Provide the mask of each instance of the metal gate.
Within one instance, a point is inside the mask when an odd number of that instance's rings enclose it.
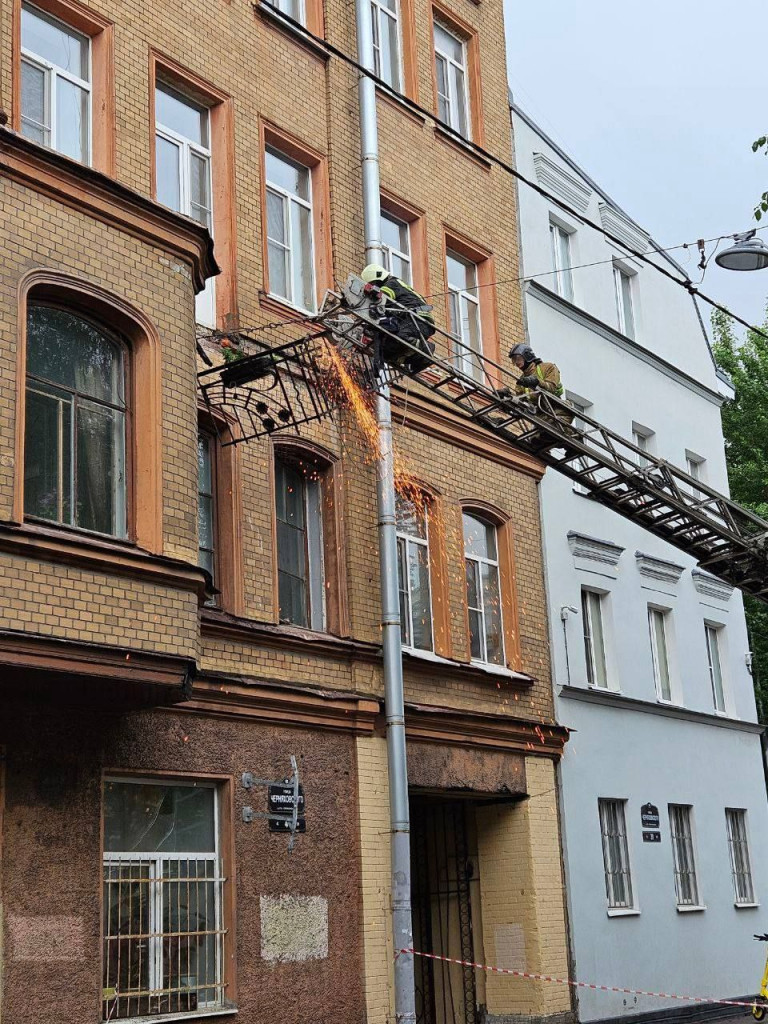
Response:
[[[415,797],[411,799],[411,842],[413,925],[415,949],[468,961],[476,959],[473,926],[473,886],[477,889],[476,854],[473,823],[474,807],[470,802]],[[479,1024],[475,973],[472,968],[415,957],[417,1024]]]

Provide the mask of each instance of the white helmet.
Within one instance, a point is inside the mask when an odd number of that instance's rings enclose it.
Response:
[[[380,283],[386,280],[390,275],[384,266],[376,264],[368,264],[363,270],[360,276],[364,283]]]

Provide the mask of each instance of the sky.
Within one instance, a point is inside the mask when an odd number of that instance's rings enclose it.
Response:
[[[605,0],[504,0],[509,80],[516,101],[661,247],[712,238],[757,226],[751,213],[762,192],[768,190],[768,156],[752,153],[751,141],[768,132],[768,76],[764,70],[765,0],[637,0],[632,5]],[[720,268],[711,260],[700,289],[752,323],[763,323],[768,290],[768,270],[742,274]],[[696,251],[672,253],[697,283],[701,275]],[[768,230],[759,233],[768,245]]]

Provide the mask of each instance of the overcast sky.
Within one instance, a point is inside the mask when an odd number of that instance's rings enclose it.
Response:
[[[662,246],[732,233],[755,225],[751,213],[758,196],[768,188],[768,158],[751,152],[751,141],[768,131],[768,80],[761,55],[764,50],[766,0],[645,0],[623,5],[610,0],[505,0],[509,78],[516,101],[600,186]],[[768,270],[741,274],[720,269],[712,260],[701,288],[748,320],[761,322],[768,292]],[[698,281],[697,257],[682,250],[672,253]],[[768,230],[760,233],[768,245]]]

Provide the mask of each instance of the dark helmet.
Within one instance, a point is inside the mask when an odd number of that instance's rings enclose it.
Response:
[[[519,356],[524,360],[524,364],[527,365],[532,362],[538,362],[537,358],[531,347],[524,343],[518,343],[511,348],[509,352],[509,357],[512,358]]]

